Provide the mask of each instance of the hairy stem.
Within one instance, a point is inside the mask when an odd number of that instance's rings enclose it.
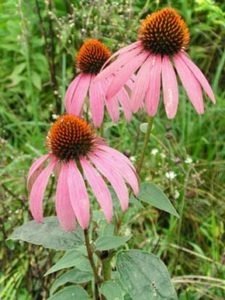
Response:
[[[144,160],[146,151],[147,149],[148,143],[150,139],[151,132],[153,123],[153,117],[148,117],[148,123],[147,130],[145,134],[144,144],[142,150],[141,155],[136,167],[137,171],[137,172],[140,176],[140,172],[141,172]]]
[[[85,244],[87,251],[87,253],[90,264],[93,271],[94,277],[94,285],[95,289],[94,292],[95,300],[101,300],[101,297],[100,297],[98,285],[101,281],[98,274],[96,265],[95,265],[92,248],[90,242],[88,229],[85,229],[84,232]]]

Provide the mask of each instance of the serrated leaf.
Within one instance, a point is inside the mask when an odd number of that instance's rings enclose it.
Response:
[[[124,298],[124,293],[121,286],[115,281],[111,280],[109,281],[107,281],[102,284],[100,290],[103,295],[104,295],[107,300],[123,300]]]
[[[96,250],[103,251],[104,251],[117,248],[125,244],[130,238],[130,236],[126,237],[114,236],[101,236],[103,237],[99,237],[95,242],[95,244]]]
[[[87,293],[82,287],[78,286],[69,286],[61,290],[55,294],[51,296],[48,300],[90,300],[90,298]]]
[[[9,239],[15,240],[19,240],[31,243],[37,245],[41,245],[47,248],[59,250],[66,250],[74,248],[83,244],[83,231],[78,227],[72,232],[67,232],[63,231],[59,225],[58,221],[56,217],[45,217],[43,223],[37,223],[34,221],[30,221],[15,229]]]
[[[167,269],[163,262],[156,256],[152,254],[138,250],[130,250],[118,253],[116,264],[120,277],[120,281],[124,288],[128,293],[133,300],[147,300],[151,299],[158,300],[176,300],[177,298],[176,293],[170,279],[170,277]]]
[[[67,283],[74,283],[79,284],[91,281],[93,277],[93,274],[90,272],[78,270],[78,269],[75,268],[63,274],[56,279],[53,284],[50,290],[51,295],[52,294],[61,286]]]
[[[80,270],[90,272],[88,273],[92,273],[92,270],[89,261],[85,255],[87,253],[81,253],[81,252],[74,249],[68,251],[59,259],[55,265],[54,265],[47,271],[45,275],[49,275],[50,274],[66,268],[75,267]]]
[[[176,210],[173,206],[168,198],[159,187],[152,183],[142,183],[140,187],[140,191],[137,197],[138,199],[151,205],[159,209],[167,212],[179,218],[179,216]]]

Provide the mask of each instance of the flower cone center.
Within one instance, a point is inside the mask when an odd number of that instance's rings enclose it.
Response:
[[[98,74],[104,64],[109,58],[111,54],[109,50],[104,44],[97,40],[93,39],[90,39],[85,42],[84,43],[80,49],[77,56],[77,65],[81,72],[85,73],[94,74]]]
[[[57,157],[62,160],[67,161],[71,159],[77,159],[81,156],[86,155],[91,149],[93,145],[94,141],[94,134],[92,129],[88,123],[84,120],[78,117],[71,115],[63,115],[57,119],[55,123],[51,127],[47,136],[47,144],[53,154]]]
[[[144,48],[152,53],[156,54],[167,55],[173,55],[179,52],[183,47],[184,49],[188,46],[190,37],[189,35],[189,31],[186,24],[177,11],[171,8],[165,8],[149,15],[147,17],[142,23],[139,33],[139,38],[142,42]]]

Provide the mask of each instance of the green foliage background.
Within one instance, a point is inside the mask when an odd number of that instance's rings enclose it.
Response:
[[[33,159],[45,151],[45,136],[50,124],[63,110],[63,98],[67,87],[75,73],[74,56],[85,38],[92,37],[102,39],[113,51],[136,40],[140,20],[155,9],[170,5],[178,9],[188,24],[191,34],[190,55],[208,77],[216,94],[217,103],[214,107],[207,98],[205,103],[206,113],[202,116],[197,116],[181,87],[180,92],[180,101],[178,114],[173,121],[168,121],[162,107],[155,120],[148,156],[142,176],[145,180],[160,185],[171,200],[181,216],[179,220],[167,214],[150,207],[146,209],[137,203],[131,207],[124,219],[123,231],[132,230],[133,237],[129,242],[130,246],[159,254],[168,267],[179,294],[179,299],[225,299],[225,255],[224,248],[225,234],[224,230],[225,204],[225,108],[224,104],[225,60],[225,5],[223,1],[201,0],[196,1],[92,0],[88,1],[50,0],[1,0],[0,5],[0,55],[1,59],[0,78],[0,195],[1,199],[0,212],[0,299],[46,299],[54,275],[42,277],[55,259],[55,253],[36,246],[15,243],[7,239],[14,228],[29,219],[27,193],[25,185],[27,171]],[[123,117],[116,125],[106,118],[104,129],[104,136],[110,144],[137,160],[143,143],[146,117],[142,112],[132,118],[131,124],[124,123]],[[47,196],[46,215],[53,214],[52,200],[54,192],[52,183]],[[171,180],[167,172],[174,172],[176,176]]]

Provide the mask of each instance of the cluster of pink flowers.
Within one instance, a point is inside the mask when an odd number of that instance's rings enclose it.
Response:
[[[87,186],[90,187],[104,214],[107,221],[111,221],[113,214],[113,206],[108,184],[112,186],[119,200],[123,211],[127,209],[129,200],[128,184],[137,196],[139,189],[137,175],[134,167],[126,156],[107,145],[104,140],[96,136],[92,127],[82,118],[84,111],[91,114],[92,123],[96,127],[100,127],[104,119],[104,110],[106,109],[112,121],[118,122],[121,109],[127,120],[131,120],[132,115],[141,109],[146,111],[148,115],[155,116],[158,110],[162,85],[162,97],[168,118],[175,118],[179,102],[177,78],[178,76],[190,100],[198,114],[204,113],[203,90],[214,103],[215,101],[213,92],[207,80],[201,71],[191,60],[185,51],[189,42],[189,32],[185,23],[178,13],[173,8],[166,8],[149,15],[143,22],[139,31],[138,41],[121,49],[112,55],[107,47],[97,40],[91,39],[84,42],[76,58],[79,73],[68,87],[65,97],[66,114],[62,116],[52,125],[47,136],[47,142],[49,153],[36,160],[31,167],[28,176],[28,186],[30,193],[30,210],[36,222],[43,222],[43,201],[44,195],[50,175],[54,173],[57,179],[56,195],[55,199],[56,213],[61,226],[66,230],[73,230],[78,222],[81,227],[85,229],[89,226],[90,216],[90,207]]]

